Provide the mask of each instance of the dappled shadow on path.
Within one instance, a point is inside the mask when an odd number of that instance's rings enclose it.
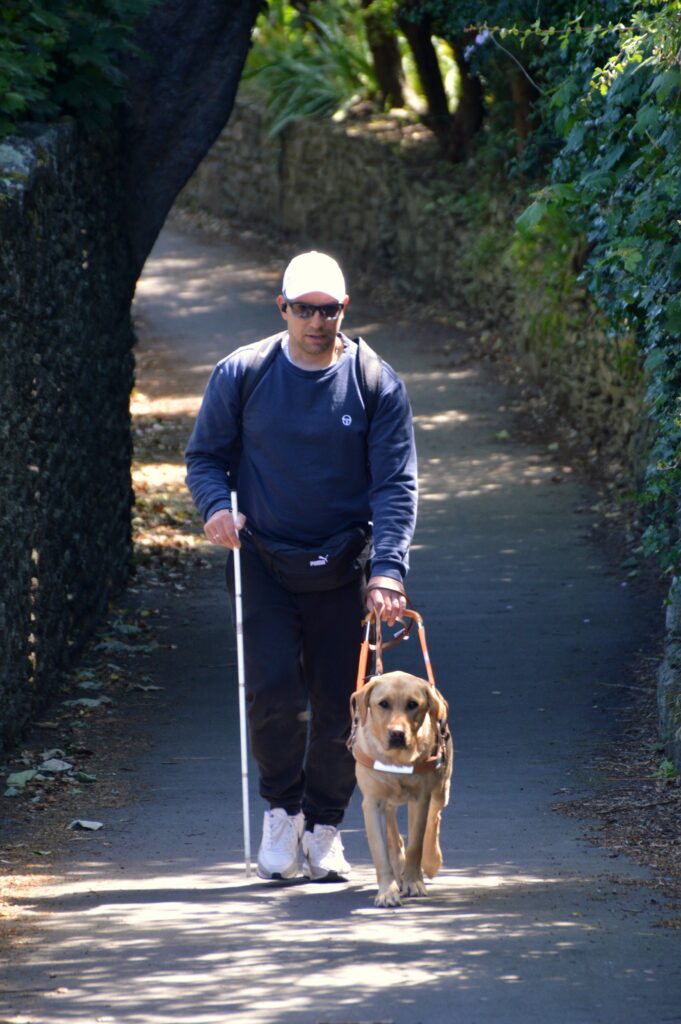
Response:
[[[50,973],[67,992],[45,991],[41,999],[62,1024],[109,1013],[112,1020],[214,1024],[236,1013],[240,1021],[432,1020],[420,1006],[427,985],[428,1005],[443,1010],[441,1000],[457,992],[457,1005],[484,1007],[486,1001],[525,1005],[532,1018],[532,1006],[549,1008],[568,998],[575,1009],[591,1005],[589,956],[601,927],[573,909],[583,904],[583,880],[528,876],[507,865],[445,871],[424,900],[408,900],[402,908],[386,911],[373,908],[375,882],[368,868],[358,870],[352,885],[270,884],[246,880],[236,864],[224,864],[198,875],[169,875],[126,880],[125,885],[99,879],[96,864],[78,886],[28,901],[31,911],[47,915],[48,939],[32,968],[33,978]],[[633,964],[622,970],[620,985],[643,972]]]

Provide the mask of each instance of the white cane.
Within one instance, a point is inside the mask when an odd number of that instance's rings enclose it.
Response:
[[[245,692],[245,667],[244,658],[242,590],[240,552],[238,547],[233,550],[235,589],[235,610],[236,630],[240,732],[243,821],[244,853],[246,877],[251,877],[250,827],[248,776],[248,759]],[[231,491],[231,497],[233,518],[237,530],[238,504],[236,491]]]

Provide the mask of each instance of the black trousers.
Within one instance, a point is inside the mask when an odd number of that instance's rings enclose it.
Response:
[[[259,769],[261,796],[273,807],[282,807],[291,815],[303,810],[308,829],[317,823],[339,825],[355,786],[354,760],[345,745],[350,731],[349,699],[355,687],[364,605],[364,579],[334,590],[311,593],[291,593],[280,586],[263,565],[257,553],[243,545],[241,551],[243,622],[247,709],[251,748]],[[234,580],[231,554],[226,567],[227,584],[234,612]]]

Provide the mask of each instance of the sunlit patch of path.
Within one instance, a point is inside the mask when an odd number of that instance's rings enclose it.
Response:
[[[105,997],[107,1019],[152,1022],[193,1019],[198,1024],[218,1024],[227,1012],[238,1012],[241,1021],[314,1019],[309,1015],[345,1012],[347,1020],[358,1019],[363,1007],[388,999],[390,1012],[413,1013],[426,991],[472,993],[480,1003],[505,989],[512,1005],[515,990],[539,982],[547,998],[553,987],[565,984],[571,958],[585,954],[596,923],[556,906],[561,887],[579,894],[581,880],[522,874],[504,865],[443,871],[426,899],[411,900],[389,912],[372,907],[375,880],[366,864],[354,872],[351,885],[296,883],[273,885],[245,879],[240,863],[214,864],[208,871],[183,873],[160,863],[158,877],[151,863],[142,877],[106,878],[97,862],[80,864],[79,879],[48,887],[34,904],[34,913],[49,912],[46,936],[50,953],[43,966],[57,972],[61,985],[49,998],[60,1021],[79,1020],[102,1012]],[[84,947],[83,931],[91,937]]]

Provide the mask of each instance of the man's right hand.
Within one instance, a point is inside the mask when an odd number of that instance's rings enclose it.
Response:
[[[242,513],[238,513],[236,527],[232,511],[223,509],[214,513],[207,521],[204,526],[204,532],[208,540],[213,544],[231,549],[240,547],[238,532],[246,523],[246,519]]]

